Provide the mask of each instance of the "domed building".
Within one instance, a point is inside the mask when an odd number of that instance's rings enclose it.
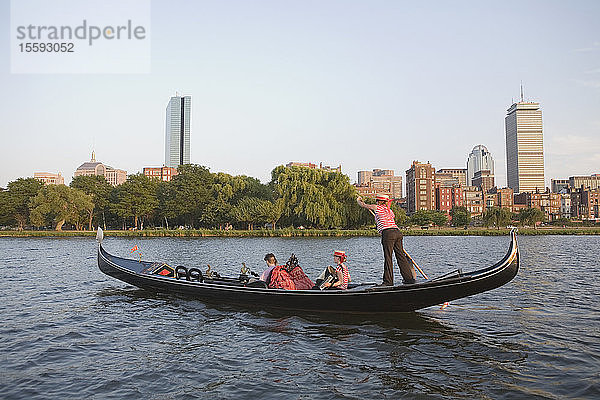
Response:
[[[486,146],[482,145],[476,145],[471,152],[468,157],[467,162],[467,169],[466,180],[467,186],[474,186],[475,174],[480,171],[488,171],[488,175],[494,176],[494,160],[491,154],[488,150]]]
[[[125,182],[127,178],[127,171],[116,169],[95,160],[95,153],[93,150],[90,162],[85,162],[77,168],[74,174],[75,177],[80,176],[104,176],[108,183],[109,183],[113,186],[119,185]]]

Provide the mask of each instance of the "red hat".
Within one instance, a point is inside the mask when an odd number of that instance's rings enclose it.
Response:
[[[386,202],[390,200],[388,195],[376,195],[376,200],[386,201]]]
[[[334,256],[340,257],[342,261],[342,262],[346,260],[346,253],[343,251],[336,250],[335,252],[334,250]]]

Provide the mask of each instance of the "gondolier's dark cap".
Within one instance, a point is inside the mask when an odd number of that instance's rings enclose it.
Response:
[[[265,255],[264,260],[264,261],[268,261],[272,258],[276,264],[277,262],[277,260],[274,254],[273,253],[269,253]]]

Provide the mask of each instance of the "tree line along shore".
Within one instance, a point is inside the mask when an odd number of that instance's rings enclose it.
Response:
[[[97,226],[121,236],[365,236],[375,234],[373,216],[355,202],[358,194],[346,175],[337,172],[299,167],[278,166],[271,172],[271,181],[265,185],[255,178],[210,172],[208,168],[197,165],[183,165],[178,168],[178,175],[168,182],[151,179],[142,174],[130,175],[125,183],[113,187],[101,176],[78,176],[68,185],[45,185],[33,178],[20,178],[8,184],[7,189],[0,191],[0,236],[50,236],[65,235],[85,236]],[[405,228],[408,235],[495,235],[510,225],[535,226],[543,222],[545,214],[536,208],[521,209],[517,215],[504,208],[488,208],[482,216],[472,217],[466,207],[455,207],[448,213],[432,210],[420,210],[409,216],[395,201],[391,206],[399,226]],[[594,225],[588,221],[552,221],[555,226],[549,232],[556,234],[592,234]],[[534,233],[547,231],[533,229]]]
[[[134,238],[147,237],[256,237],[378,237],[379,233],[375,229],[333,230],[283,228],[281,229],[230,230],[206,229],[180,229],[114,230],[104,231],[104,236],[113,237],[130,237]],[[504,236],[509,234],[510,228],[450,228],[452,227],[423,229],[418,228],[405,228],[401,230],[405,236]],[[64,230],[60,231],[48,230],[5,230],[0,232],[0,237],[88,237],[92,238],[96,236],[96,231],[82,230]],[[534,235],[600,235],[600,227],[544,227],[536,228],[522,227],[517,229],[519,235],[527,236]]]

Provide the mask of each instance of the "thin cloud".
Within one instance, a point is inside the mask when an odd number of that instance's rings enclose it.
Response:
[[[569,134],[569,135],[554,136],[550,138],[549,142],[547,145],[547,151],[549,155],[558,156],[570,156],[577,157],[586,156],[587,159],[590,155],[593,159],[600,157],[600,141],[596,138],[586,136]]]
[[[589,47],[585,47],[572,50],[575,52],[592,52],[600,49],[600,42],[595,42]]]
[[[595,89],[600,88],[600,80],[585,80],[577,79],[576,78],[575,83],[580,86],[593,88]]]

